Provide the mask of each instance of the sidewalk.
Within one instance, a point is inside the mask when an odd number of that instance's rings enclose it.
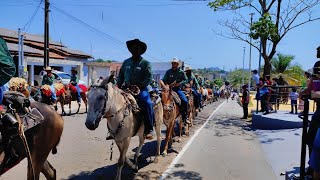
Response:
[[[239,119],[242,117],[242,109],[235,100],[230,100],[226,102],[218,109],[191,144],[184,154],[181,155],[181,158],[176,160],[172,167],[167,170],[168,176],[164,179],[197,179],[220,180],[272,180],[276,179],[275,174],[271,167],[268,163],[262,150],[258,139],[254,133],[246,130],[247,125]]]

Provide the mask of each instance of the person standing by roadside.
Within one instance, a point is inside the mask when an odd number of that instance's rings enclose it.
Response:
[[[305,71],[304,73],[304,77],[307,79],[304,79],[303,83],[302,81],[302,90],[300,91],[303,91],[307,88],[309,83],[310,83],[311,78],[311,74],[309,72]],[[299,98],[299,100],[298,111],[299,109],[301,114],[302,114],[304,109],[304,100]]]
[[[295,108],[295,114],[297,114],[297,101],[299,94],[295,91],[297,91],[296,88],[292,88],[292,90],[289,95],[291,102],[291,112],[289,113],[293,114],[294,113],[293,111]]]
[[[242,99],[241,99],[243,110],[243,117],[240,119],[247,119],[248,117],[248,111],[249,97],[250,99],[249,94],[249,92],[247,88],[247,85],[243,85],[242,88]]]
[[[259,84],[259,80],[260,78],[258,74],[258,72],[259,71],[255,70],[250,71],[252,72],[252,76],[254,83],[254,88],[256,89]]]

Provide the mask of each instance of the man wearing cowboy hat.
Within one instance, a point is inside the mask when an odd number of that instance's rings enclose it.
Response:
[[[168,70],[167,70],[162,80],[160,80],[160,84],[162,88],[163,86],[164,88],[165,84],[170,85],[171,88],[172,86],[172,90],[176,92],[180,98],[181,100],[181,112],[182,118],[184,122],[190,124],[191,122],[189,121],[187,116],[188,100],[185,95],[181,89],[181,85],[182,85],[187,82],[188,79],[187,79],[186,75],[183,70],[179,68],[179,61],[177,58],[173,58],[172,62],[171,60],[172,68]]]
[[[53,103],[55,107],[56,106],[56,102],[57,100],[54,86],[53,84],[55,77],[52,73],[52,69],[53,70],[50,66],[48,66],[44,69],[46,72],[46,73],[43,77],[42,81],[42,85],[49,85],[51,88],[51,96],[52,94],[51,98],[52,102]]]
[[[154,121],[154,112],[152,103],[149,92],[147,86],[151,83],[152,77],[151,65],[149,61],[145,60],[141,55],[145,53],[147,49],[147,45],[143,42],[138,39],[134,39],[126,42],[128,49],[132,55],[129,59],[125,60],[122,65],[120,70],[118,79],[117,84],[119,88],[127,88],[134,84],[140,88],[140,93],[138,96],[138,103],[142,110],[145,115],[145,119],[144,121],[145,125],[145,129],[146,139],[153,140],[153,127]]]
[[[187,85],[191,85],[192,91],[192,93],[195,99],[195,108],[200,110],[199,108],[201,107],[200,102],[201,104],[200,98],[200,94],[198,93],[198,89],[200,89],[200,87],[196,78],[192,72],[192,68],[189,66],[188,65],[185,69],[186,75],[188,79],[187,83],[189,84]]]
[[[80,89],[78,85],[79,81],[79,79],[77,75],[77,73],[78,73],[76,68],[72,68],[71,71],[71,75],[70,84],[74,85],[77,91],[77,101],[80,106],[81,104],[81,100]]]

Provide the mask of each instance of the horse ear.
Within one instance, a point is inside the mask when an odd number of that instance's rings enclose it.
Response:
[[[114,74],[111,74],[108,79],[107,83],[109,83],[113,80],[114,76]]]

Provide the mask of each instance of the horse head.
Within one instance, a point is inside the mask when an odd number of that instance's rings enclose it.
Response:
[[[171,114],[173,110],[174,102],[173,96],[171,95],[171,91],[172,91],[170,87],[168,86],[170,85],[166,85],[162,88],[161,93],[161,100],[163,105],[164,117],[165,119],[169,119],[169,117]]]
[[[93,84],[90,89],[87,95],[88,101],[89,110],[88,111],[85,124],[88,129],[90,130],[94,130],[98,127],[101,120],[105,113],[109,110],[110,106],[107,105],[108,101],[108,92],[111,88],[112,90],[112,85],[111,81],[113,77],[112,76],[108,77],[101,82]]]

